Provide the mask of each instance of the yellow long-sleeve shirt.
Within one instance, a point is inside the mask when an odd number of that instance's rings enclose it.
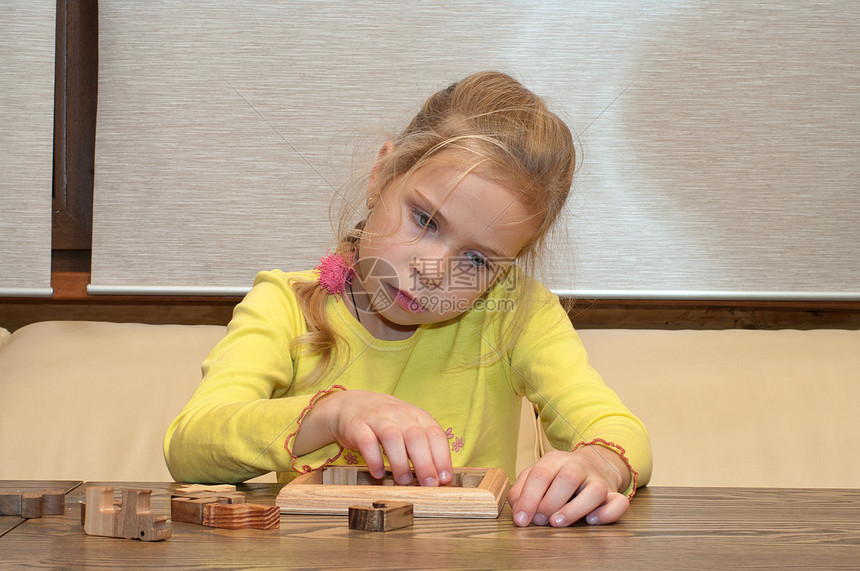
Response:
[[[638,474],[638,486],[646,484],[651,472],[650,442],[644,426],[619,400],[588,363],[586,353],[558,299],[539,284],[526,327],[509,350],[503,350],[500,336],[509,294],[501,289],[510,286],[504,281],[491,288],[479,306],[446,323],[422,325],[406,340],[385,341],[374,338],[355,319],[338,296],[328,296],[326,315],[345,340],[349,351],[339,351],[337,364],[329,375],[308,386],[301,383],[319,361],[290,343],[308,330],[290,281],[317,279],[314,272],[285,273],[277,270],[259,274],[251,291],[236,308],[225,337],[203,363],[204,378],[187,405],[169,427],[164,442],[164,454],[173,478],[186,482],[239,482],[275,470],[281,482],[291,481],[305,465],[315,469],[340,453],[335,464],[364,463],[357,453],[332,444],[295,459],[290,452],[291,438],[314,396],[337,385],[393,395],[429,411],[448,434],[454,466],[501,467],[513,482],[522,395],[538,405],[542,424],[555,449],[570,450],[578,443],[601,439],[617,445]],[[501,357],[480,363],[480,355]]]

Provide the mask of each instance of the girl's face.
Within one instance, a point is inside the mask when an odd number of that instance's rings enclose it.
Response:
[[[379,338],[401,338],[409,335],[420,324],[444,321],[466,312],[517,255],[533,235],[534,227],[529,221],[529,213],[513,191],[476,173],[463,176],[460,170],[443,160],[437,160],[419,169],[410,177],[400,177],[387,186],[375,200],[359,245],[358,269],[367,297],[359,306],[359,319]]]

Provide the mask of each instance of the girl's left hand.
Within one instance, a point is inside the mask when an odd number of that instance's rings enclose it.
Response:
[[[584,517],[589,525],[602,524],[615,522],[625,513],[630,501],[618,491],[627,488],[631,474],[621,457],[607,448],[594,445],[581,447],[575,452],[552,451],[543,456],[539,461],[521,473],[508,495],[508,502],[512,507],[514,523],[518,526],[526,526],[532,522],[538,525],[567,526]]]

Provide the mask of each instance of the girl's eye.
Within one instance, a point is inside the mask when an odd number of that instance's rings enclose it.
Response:
[[[485,269],[489,267],[489,263],[487,259],[480,255],[473,252],[467,252],[465,255],[468,260],[478,269]]]
[[[418,209],[413,209],[413,218],[416,224],[422,228],[425,228],[432,231],[436,229],[436,224],[430,215],[423,211]]]

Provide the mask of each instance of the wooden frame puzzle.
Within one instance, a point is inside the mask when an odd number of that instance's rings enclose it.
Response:
[[[333,466],[303,474],[285,486],[278,495],[275,502],[283,514],[313,514],[348,515],[349,507],[364,503],[370,506],[372,502],[396,502],[413,504],[415,517],[497,518],[507,497],[509,480],[503,471],[497,468],[455,468],[453,480],[450,485],[435,487],[423,487],[415,483],[411,485],[399,485],[395,483],[389,470],[383,479],[374,479],[366,467],[348,466]]]

